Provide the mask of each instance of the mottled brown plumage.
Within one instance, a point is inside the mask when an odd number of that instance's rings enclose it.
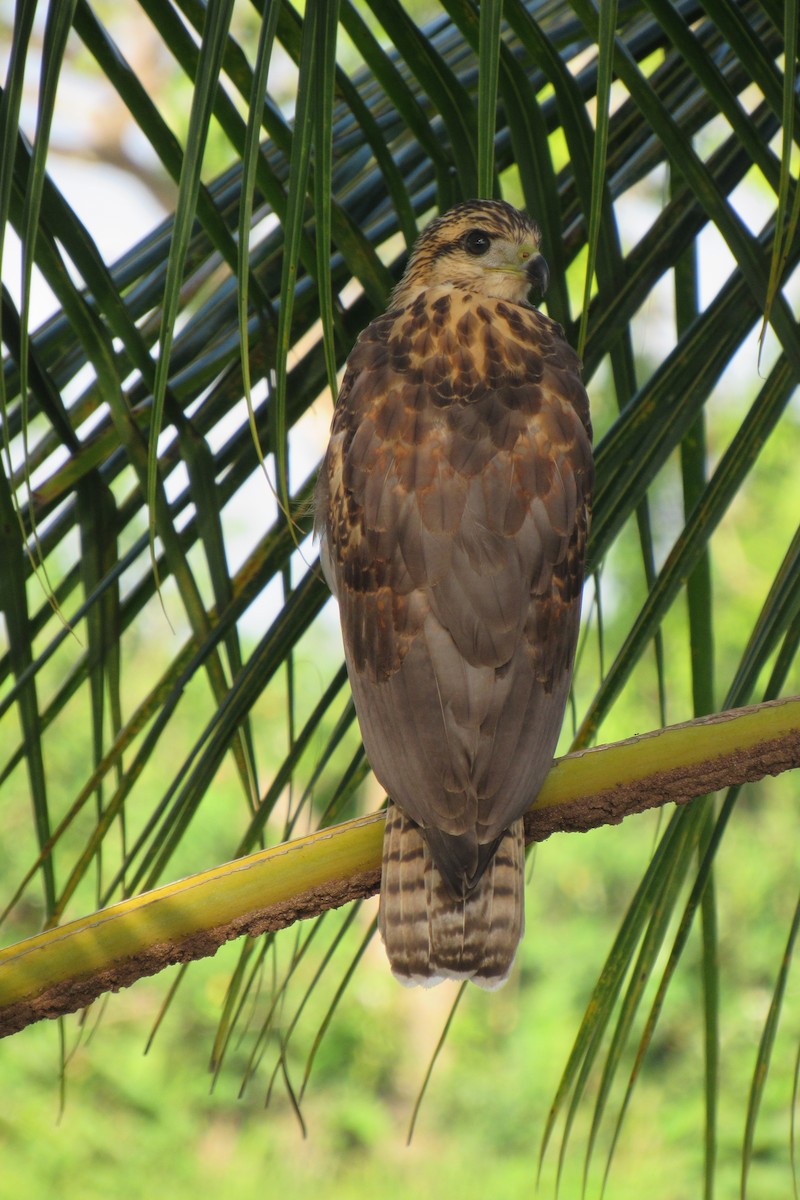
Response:
[[[348,361],[315,498],[323,569],[339,604],[349,676],[369,763],[391,798],[385,835],[380,926],[394,973],[404,982],[429,984],[445,977],[470,978],[483,986],[497,986],[508,974],[523,927],[523,813],[531,805],[551,764],[568,692],[578,628],[593,471],[588,403],[576,358],[557,325],[525,301],[532,285],[547,286],[535,223],[502,201],[471,201],[431,223],[421,236],[388,308],[361,335]]]

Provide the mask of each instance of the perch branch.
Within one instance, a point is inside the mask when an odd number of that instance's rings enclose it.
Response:
[[[170,965],[213,955],[222,944],[238,936],[276,930],[377,891],[379,884],[383,816],[379,813],[356,819],[145,893],[0,950],[0,1037],[41,1019],[56,1017],[85,1006],[106,991],[115,991]],[[529,840],[541,841],[558,831],[587,831],[659,805],[687,802],[696,796],[800,766],[800,696],[719,714],[566,756],[556,762],[525,824]]]

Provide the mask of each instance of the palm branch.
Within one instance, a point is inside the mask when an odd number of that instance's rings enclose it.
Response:
[[[789,517],[757,611],[725,658],[713,652],[721,612],[712,565],[724,523],[758,475],[764,443],[795,429],[790,403],[800,377],[800,332],[788,288],[800,254],[800,191],[791,170],[798,137],[796,6],[769,0],[592,4],[587,0],[448,0],[437,19],[420,26],[396,0],[369,6],[309,0],[302,18],[290,3],[255,4],[257,44],[233,33],[231,0],[142,3],[167,54],[192,87],[184,142],[176,137],[92,6],[81,0],[49,6],[42,41],[35,139],[19,128],[26,67],[36,32],[34,3],[17,4],[0,116],[0,241],[13,228],[25,247],[20,291],[2,290],[0,601],[8,636],[2,670],[3,782],[29,826],[30,870],[8,888],[6,918],[17,936],[50,929],[0,956],[0,1005],[39,998],[26,1019],[70,1009],[88,997],[73,982],[166,943],[207,953],[224,936],[248,932],[217,1035],[219,1059],[281,925],[374,889],[378,862],[376,822],[359,817],[332,840],[325,831],[358,811],[366,768],[340,663],[324,660],[327,594],[310,540],[314,462],[306,441],[357,333],[382,308],[420,223],[462,198],[501,191],[540,220],[553,280],[546,306],[581,350],[596,414],[598,483],[590,556],[593,587],[574,690],[572,751],[630,734],[631,697],[649,728],[779,698],[797,684],[800,542]],[[698,721],[694,759],[680,730],[655,767],[640,749],[629,792],[658,775],[657,801],[704,797],[671,812],[592,995],[543,1138],[563,1114],[562,1160],[589,1081],[598,1075],[586,1167],[631,1039],[639,1044],[615,1124],[616,1131],[692,928],[700,926],[706,1056],[706,1196],[713,1187],[718,1098],[719,996],[713,865],[745,780],[798,763],[796,705],[761,706],[750,764],[720,744],[720,723]],[[65,55],[79,40],[176,187],[175,214],[119,260],[109,264],[48,173],[48,141]],[[373,930],[349,941],[348,916],[329,942],[313,943],[324,914],[297,932],[275,981],[271,1015],[307,951],[337,985],[323,1033]],[[794,917],[756,1060],[743,1155],[743,1189],[798,924]],[[223,790],[231,815],[214,863],[189,859],[188,870],[212,867],[212,897],[174,883],[193,833],[210,823]],[[112,904],[111,943],[98,961],[57,958],[64,921]],[[768,328],[759,370],[733,432],[716,403],[743,346],[753,348],[763,322]],[[266,74],[278,45],[298,69],[293,120],[269,97]],[[60,737],[78,726],[86,759],[79,788],[66,796],[57,781]],[[56,294],[58,312],[34,330],[29,318],[33,266]],[[757,176],[763,210],[754,229],[740,216],[736,189]],[[203,160],[211,132],[224,134],[231,164],[208,179]],[[710,288],[698,246],[713,229],[726,263]],[[620,782],[621,758],[597,749],[596,769],[609,796]],[[576,784],[542,834],[571,823],[587,794]],[[639,352],[654,311],[664,309],[652,362]],[[152,924],[144,893],[156,887],[170,915]],[[340,31],[347,32],[362,66],[343,66]],[[261,875],[246,876],[234,860],[253,853]],[[282,844],[302,832],[311,837],[288,859]],[[684,678],[671,663],[678,641],[689,665]],[[638,1033],[635,1023],[651,979],[650,1011]],[[244,535],[231,515],[240,504],[252,517]],[[635,230],[630,217],[649,195],[647,219]],[[149,970],[192,953],[153,958]],[[145,655],[151,638],[168,647]],[[699,769],[716,758],[722,774]]]

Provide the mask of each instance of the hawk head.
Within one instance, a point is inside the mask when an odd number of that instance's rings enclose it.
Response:
[[[481,199],[462,203],[430,223],[418,238],[403,277],[392,294],[392,305],[403,306],[422,289],[442,285],[462,288],[481,294],[521,303],[534,288],[540,297],[546,290],[549,279],[547,263],[539,252],[541,232],[533,220],[504,201]]]

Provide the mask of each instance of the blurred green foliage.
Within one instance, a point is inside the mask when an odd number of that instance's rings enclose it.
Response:
[[[326,974],[315,984],[315,969],[352,913],[287,930],[263,950],[262,986],[247,1002],[210,1092],[206,1073],[229,980],[246,946],[237,942],[187,971],[145,1057],[146,1032],[157,1024],[177,971],[141,983],[63,1024],[66,1061],[62,1114],[59,1029],[41,1023],[0,1044],[0,1200],[22,1196],[89,1200],[102,1196],[237,1197],[472,1196],[534,1194],[542,1129],[589,996],[666,818],[650,814],[589,835],[555,837],[535,852],[520,966],[506,989],[489,997],[469,989],[460,1005],[425,1095],[411,1148],[404,1145],[416,1098],[456,994],[452,989],[406,993],[390,978],[378,940],[371,942],[317,1049],[316,1040],[345,971],[370,926],[374,901],[357,912]],[[744,791],[718,857],[721,1064],[717,1196],[737,1194],[745,1113],[759,1042],[797,896],[796,779],[781,778]],[[702,1194],[704,1077],[700,941],[695,931],[674,981],[617,1148],[606,1194],[609,1200],[682,1200]],[[800,412],[793,402],[708,545],[714,571],[715,703],[720,704],[796,525],[800,496],[796,451]],[[67,916],[91,911],[108,886],[122,842],[132,845],[217,705],[199,671],[182,694],[167,736],[157,744],[120,823],[72,898]],[[287,755],[287,711],[298,730],[340,664],[331,612],[295,648],[291,703],[283,671],[274,677],[250,713],[263,787]],[[596,608],[587,594],[589,630],[576,680],[574,711],[578,723],[647,596],[635,517],[630,517],[602,565],[602,657]],[[790,1188],[790,1109],[800,1025],[799,984],[792,974],[757,1127],[750,1194],[758,1200],[785,1200]],[[250,816],[233,760],[226,757],[161,878],[176,878],[235,855]],[[171,666],[189,628],[170,579],[162,597],[177,633],[173,634],[154,595],[121,636],[125,718]],[[88,686],[82,686],[43,733],[53,816],[59,820],[93,769]],[[117,32],[151,98],[180,143],[186,141],[191,85],[136,9],[141,43]],[[735,436],[761,384],[754,333],[730,363],[705,407],[710,472]],[[668,235],[663,237],[663,273],[628,323],[641,386],[675,344]],[[4,901],[39,854],[23,763],[4,779],[0,875]],[[655,658],[648,647],[601,727],[601,740],[619,739],[662,723]],[[681,595],[663,622],[665,720],[682,721],[693,714],[685,602]],[[667,200],[666,172],[659,166],[628,191],[615,175],[617,225],[626,254]],[[679,456],[674,453],[648,489],[656,567],[684,527]],[[278,841],[348,700],[344,687],[332,703],[291,785],[270,815],[269,838]],[[221,516],[232,563],[264,532],[267,486]],[[42,713],[87,650],[81,622],[35,677]],[[301,833],[325,811],[359,743],[352,724],[295,829]],[[562,1197],[579,1196],[591,1107],[580,1109],[562,1173]],[[55,871],[60,883],[91,835],[97,816],[89,804],[55,848]],[[709,229],[698,239],[706,303],[734,263]],[[598,441],[618,415],[608,362],[595,372],[590,387]],[[756,229],[771,211],[775,194],[754,168],[735,194]],[[39,928],[43,914],[37,881],[23,895],[3,930],[8,942]],[[182,320],[221,292],[218,259],[209,251],[208,264],[183,297]],[[215,117],[210,124],[203,176],[209,180],[237,158]],[[76,530],[68,530],[47,561],[56,584],[67,578],[80,555]],[[313,952],[299,959],[264,1044],[259,1037],[272,1003],[271,986],[313,935]],[[143,138],[140,171],[171,206],[177,190]],[[270,94],[289,116],[298,73],[284,52]],[[685,136],[707,156],[731,133],[720,117]],[[128,465],[108,483],[121,510],[136,499],[134,472]],[[233,36],[251,53],[259,19],[236,5]],[[554,171],[571,168],[571,150],[560,126],[548,142]],[[188,552],[205,604],[213,603],[207,565],[198,543]],[[20,745],[15,709],[0,726],[0,763]],[[143,508],[121,529],[121,555],[148,529]],[[573,313],[582,293],[585,246],[567,272]],[[209,377],[203,364],[181,393],[203,408]],[[202,357],[220,318],[212,313],[182,363]],[[554,1138],[543,1166],[541,1195],[552,1194],[559,1152]],[[575,190],[567,183],[559,195],[570,207],[572,250],[580,239]],[[502,177],[505,196],[523,202],[518,169],[512,165]],[[301,1104],[306,1140],[293,1105],[312,1052],[314,1065]],[[260,632],[250,613],[240,632],[247,659]],[[28,429],[32,446],[52,432],[47,418],[37,414]],[[42,606],[41,580],[27,579],[28,612]],[[70,38],[65,75],[87,65]],[[372,809],[382,798],[373,787],[348,802]],[[105,2],[91,9],[111,25],[121,7]],[[401,236],[378,245],[386,262],[400,253]],[[36,654],[52,642],[53,630],[44,625],[31,646]],[[590,1194],[599,1192],[603,1145],[592,1166]],[[641,68],[652,73],[671,53],[662,46]],[[800,693],[800,669],[796,661],[782,690]],[[644,1014],[667,957],[664,951],[647,988]],[[362,131],[345,123],[351,148],[364,149]],[[97,113],[105,119],[113,95],[106,85]],[[213,481],[221,497],[227,469],[217,464]],[[240,115],[246,106],[234,87],[225,89]],[[358,57],[346,47],[340,62],[348,73]],[[390,133],[397,113],[377,105]],[[777,351],[770,334],[762,377]],[[562,745],[566,751],[575,727],[568,715]],[[228,438],[210,421],[209,443]],[[409,6],[422,24],[430,5]],[[559,17],[559,6],[543,3],[542,14]],[[537,99],[544,105],[554,90],[545,83]],[[314,387],[300,369],[298,391]],[[220,406],[239,404],[220,388]],[[72,401],[85,385],[70,378]],[[622,1102],[625,1070],[613,1094]],[[375,16],[368,23],[388,46]]]
[[[64,1112],[59,1116],[58,1029],[49,1023],[36,1025],[0,1044],[4,1102],[0,1111],[0,1198],[85,1200],[119,1196],[139,1200],[162,1186],[171,1199],[280,1196],[315,1198],[428,1196],[507,1197],[534,1194],[540,1131],[589,992],[652,842],[657,819],[649,814],[585,836],[556,836],[538,849],[528,894],[527,925],[519,970],[504,991],[488,995],[471,988],[462,1000],[421,1109],[412,1145],[404,1146],[413,1104],[455,991],[447,986],[425,993],[401,989],[390,977],[377,939],[371,944],[321,1045],[302,1107],[305,1141],[280,1078],[265,1108],[274,1044],[240,1100],[237,1096],[266,998],[263,989],[247,1031],[239,1033],[213,1090],[205,1071],[237,944],[192,967],[145,1057],[143,1043],[176,972],[144,981],[96,1006],[81,1023],[77,1016],[66,1019],[67,1062]],[[740,810],[719,864],[721,966],[723,975],[719,1196],[735,1195],[740,1167],[740,1119],[797,883],[796,847],[785,833],[795,789],[788,779],[763,783]],[[612,1166],[608,1200],[681,1200],[696,1195],[701,1171],[702,1075],[697,974],[684,969],[672,989]],[[760,1200],[786,1200],[788,1180],[789,1115],[795,1051],[800,1037],[800,991],[795,977],[790,990],[758,1128],[751,1186]],[[329,982],[312,995],[289,1053],[289,1074],[295,1089],[333,986]],[[567,1161],[561,1195],[578,1197],[583,1158],[578,1151]],[[551,1196],[556,1156],[546,1159],[541,1194]],[[370,901],[351,932],[351,950],[364,932]],[[279,953],[307,930],[302,926],[281,935]],[[310,981],[301,969],[294,996]],[[330,914],[326,937],[344,915]],[[217,835],[225,839],[224,814],[219,814]],[[769,875],[758,868],[765,856],[771,861]]]

